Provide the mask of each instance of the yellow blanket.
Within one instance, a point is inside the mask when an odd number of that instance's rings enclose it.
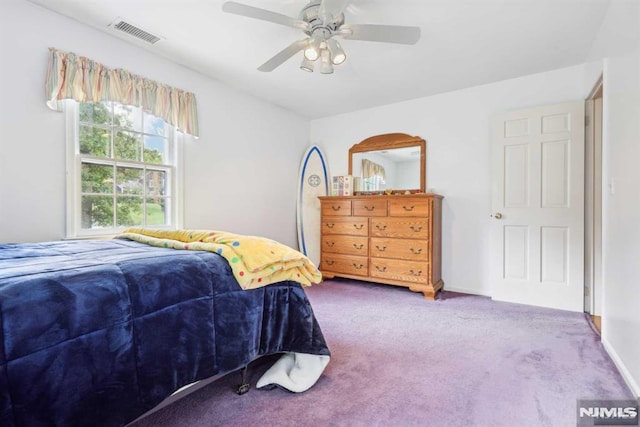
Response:
[[[300,283],[305,286],[309,286],[313,283],[320,283],[322,276],[313,263],[301,253],[273,240],[260,237],[239,235],[221,231],[199,230],[160,230],[136,228],[129,228],[115,238],[128,239],[158,247],[215,252],[224,257],[230,265],[234,275],[241,287],[246,290],[251,289],[286,280],[292,280]]]

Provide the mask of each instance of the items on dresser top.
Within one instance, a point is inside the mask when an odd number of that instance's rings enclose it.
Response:
[[[442,195],[420,193],[408,195],[333,197],[321,197],[321,260],[320,269],[324,278],[342,277],[407,287],[414,292],[422,292],[427,299],[434,299],[443,286],[441,275],[441,215]]]

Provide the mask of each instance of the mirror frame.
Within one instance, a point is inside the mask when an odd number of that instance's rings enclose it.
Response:
[[[421,193],[424,193],[426,188],[426,141],[419,137],[401,133],[391,133],[389,134],[383,134],[370,137],[352,146],[349,150],[348,174],[352,176],[353,156],[356,153],[384,150],[409,147],[420,147],[420,188],[417,190]],[[394,192],[399,191],[411,191],[415,193],[416,189],[393,189]]]

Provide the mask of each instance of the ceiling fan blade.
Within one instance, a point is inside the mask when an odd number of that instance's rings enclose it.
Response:
[[[272,71],[290,58],[295,54],[300,51],[306,47],[308,43],[308,39],[303,39],[294,42],[271,58],[259,67],[258,70],[264,72],[268,72]]]
[[[327,18],[330,21],[339,16],[344,10],[348,4],[350,0],[322,0],[320,4],[318,12],[318,16],[326,22]]]
[[[282,14],[259,8],[231,1],[223,3],[222,10],[225,12],[261,20],[296,28],[306,30],[308,25],[304,21],[292,18]]]
[[[370,41],[404,44],[416,44],[420,38],[421,32],[420,27],[408,26],[380,25],[370,24],[353,24],[349,25],[342,25],[338,32],[346,39]]]

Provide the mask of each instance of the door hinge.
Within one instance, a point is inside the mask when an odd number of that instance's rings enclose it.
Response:
[[[590,294],[590,288],[588,286],[584,286],[584,294],[585,296],[589,296]]]
[[[585,121],[584,119],[585,127],[590,125],[590,118],[589,116],[585,116]]]

